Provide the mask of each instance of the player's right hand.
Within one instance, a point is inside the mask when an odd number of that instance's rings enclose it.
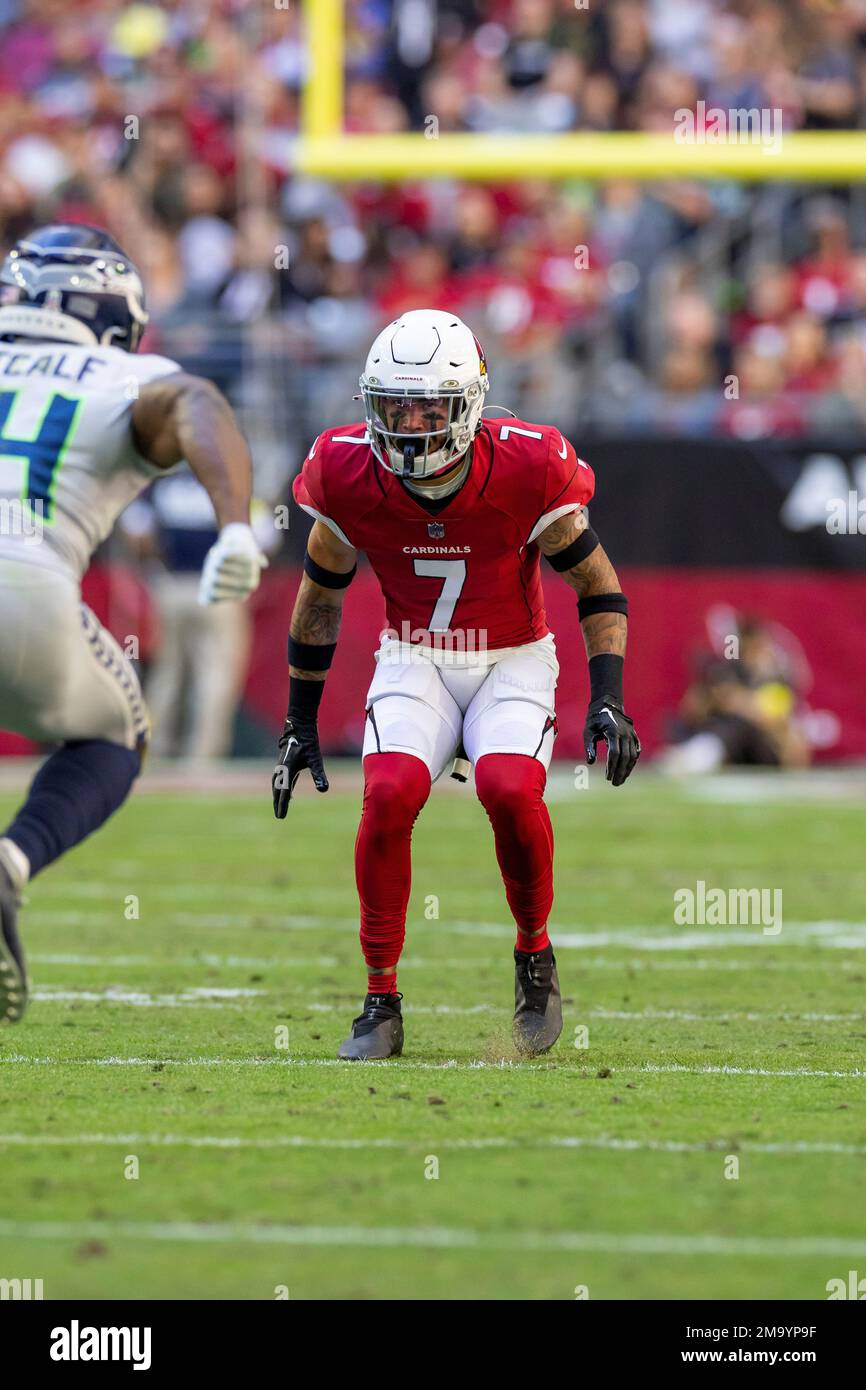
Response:
[[[243,523],[230,523],[224,527],[206,555],[200,581],[198,603],[204,606],[230,601],[242,601],[255,591],[259,584],[262,569],[268,565],[268,559],[262,552],[250,526]]]
[[[288,715],[279,743],[279,759],[272,776],[272,786],[274,813],[277,819],[285,818],[295,785],[303,769],[310,770],[316,789],[320,792],[326,792],[329,786],[319,745],[318,731],[315,719]]]

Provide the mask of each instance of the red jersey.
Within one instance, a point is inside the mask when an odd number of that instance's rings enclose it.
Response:
[[[329,525],[344,542],[366,554],[383,590],[389,626],[402,641],[430,643],[436,633],[448,632],[477,650],[479,641],[491,649],[529,644],[547,635],[537,536],[553,521],[586,505],[594,493],[594,473],[557,429],[513,419],[486,420],[474,440],[469,472],[462,486],[434,515],[373,455],[364,423],[325,431],[316,439],[293,486],[295,500],[306,512]]]

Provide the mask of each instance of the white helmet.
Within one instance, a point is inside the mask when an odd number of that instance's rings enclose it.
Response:
[[[490,386],[483,349],[469,328],[452,313],[435,310],[415,310],[402,315],[379,334],[370,349],[360,384],[372,450],[383,466],[402,477],[423,478],[447,469],[465,454],[480,426],[484,397]],[[448,425],[443,429],[414,433],[390,430],[386,407],[420,399],[448,404]]]

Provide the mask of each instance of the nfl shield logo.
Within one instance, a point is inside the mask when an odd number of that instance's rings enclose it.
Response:
[[[445,536],[445,526],[443,522],[434,521],[428,523],[428,533],[431,538],[440,539]]]

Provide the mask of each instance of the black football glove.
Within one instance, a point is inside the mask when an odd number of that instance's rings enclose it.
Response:
[[[280,757],[272,776],[274,815],[279,819],[285,818],[295,785],[302,770],[309,769],[318,792],[327,792],[329,784],[325,771],[319,741],[315,715],[295,713],[287,716],[283,732],[279,740]]]
[[[607,743],[607,761],[606,778],[615,786],[621,786],[631,773],[640,755],[640,743],[631,718],[627,716],[618,701],[610,697],[600,696],[590,703],[583,735],[587,763],[591,765],[596,762],[598,742],[603,741]]]

